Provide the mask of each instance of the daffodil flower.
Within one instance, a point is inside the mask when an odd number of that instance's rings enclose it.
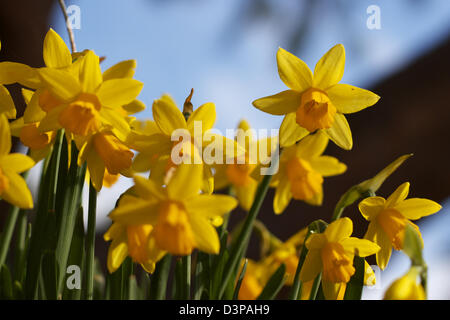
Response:
[[[178,108],[172,98],[168,95],[164,95],[159,99],[155,100],[152,107],[154,122],[147,128],[147,132],[136,136],[130,143],[136,150],[140,152],[136,157],[133,164],[133,169],[137,172],[144,172],[150,170],[151,176],[158,179],[167,178],[167,174],[176,166],[173,162],[171,156],[174,148],[180,141],[172,141],[172,134],[178,130],[184,130],[192,140],[185,142],[182,149],[182,153],[189,153],[193,157],[191,163],[195,163],[194,157],[197,157],[203,166],[204,180],[203,189],[210,194],[214,188],[214,181],[212,169],[213,165],[204,161],[203,156],[204,152],[218,139],[222,142],[214,145],[216,147],[216,152],[221,152],[223,156],[221,162],[226,163],[226,152],[225,148],[228,139],[218,134],[208,132],[213,128],[216,117],[215,106],[213,103],[206,103],[197,108],[186,120],[183,114]],[[229,141],[228,145],[236,145],[235,141]],[[195,123],[199,124],[198,130],[195,130]],[[205,141],[207,136],[211,138],[211,141]],[[237,148],[240,155],[242,155],[242,150]]]
[[[24,179],[19,174],[33,167],[35,163],[30,157],[17,153],[10,153],[11,147],[11,137],[9,125],[5,115],[0,114],[0,197],[15,206],[25,209],[29,209],[33,207],[33,202],[31,193]]]
[[[273,206],[276,214],[282,213],[290,202],[292,198],[304,201],[312,205],[321,205],[323,200],[323,178],[340,174],[346,171],[346,165],[340,162],[334,157],[322,155],[328,143],[328,137],[322,132],[318,132],[303,139],[297,144],[284,149],[280,157],[279,171],[272,177],[272,186],[276,188]]]
[[[379,251],[380,247],[376,244],[368,240],[360,239],[351,236],[353,229],[353,225],[350,219],[345,217],[337,220],[328,225],[325,231],[319,234],[312,234],[306,241],[305,245],[308,250],[308,252],[300,273],[300,281],[305,282],[313,280],[322,271],[322,287],[325,298],[329,300],[334,300],[338,298],[342,288],[348,282],[355,272],[353,261],[355,254],[361,257],[369,256]]]
[[[181,164],[176,169],[165,189],[157,182],[137,176],[134,177],[135,184],[134,189],[137,195],[124,195],[117,208],[110,213],[110,218],[115,222],[127,225],[150,225],[154,228],[152,232],[157,246],[161,249],[169,252],[174,255],[189,255],[196,248],[207,253],[218,254],[220,246],[219,240],[216,230],[211,222],[236,207],[237,201],[232,197],[224,195],[217,195],[199,194],[202,186],[202,166],[193,164]]]
[[[230,164],[218,164],[214,166],[215,171],[214,178],[214,184],[216,191],[226,187],[231,186],[234,193],[239,201],[240,206],[248,212],[253,202],[258,184],[258,180],[252,176],[252,172],[261,162],[261,154],[265,157],[264,162],[269,159],[276,143],[278,143],[275,138],[265,138],[255,141],[251,134],[251,128],[247,121],[243,120],[239,123],[236,137],[237,143],[245,152],[243,156],[244,162],[240,163],[236,156]],[[260,152],[260,148],[267,148],[266,154]]]
[[[359,210],[365,219],[370,222],[366,233],[364,237],[378,244],[382,248],[376,255],[377,264],[381,269],[385,269],[391,256],[392,248],[400,251],[403,247],[403,240],[406,226],[409,225],[413,227],[420,236],[419,227],[409,220],[416,220],[435,213],[439,211],[442,207],[437,203],[428,199],[416,198],[406,199],[408,195],[410,184],[406,182],[401,185],[386,199],[378,196],[372,197],[368,197],[359,203]]]
[[[61,101],[58,105],[51,108],[40,122],[39,129],[44,132],[57,130],[63,128],[73,134],[84,137],[95,134],[106,128],[110,129],[119,139],[124,141],[130,130],[129,125],[120,111],[122,106],[130,103],[135,100],[142,88],[143,84],[135,79],[121,78],[105,79],[102,74],[99,63],[99,58],[92,51],[88,51],[81,59],[80,71],[78,79],[72,73],[62,70],[48,68],[40,69],[39,74],[43,82],[50,92]]]
[[[280,128],[280,143],[282,147],[289,146],[310,133],[318,130],[322,131],[334,142],[343,149],[350,150],[353,144],[352,135],[345,114],[357,112],[376,103],[380,99],[377,95],[369,91],[346,84],[340,84],[344,72],[345,58],[345,51],[343,45],[339,44],[329,50],[316,64],[313,74],[304,62],[292,54],[281,48],[277,51],[277,58],[279,77],[290,89],[274,95],[258,99],[252,103],[255,107],[265,112],[275,115],[285,115]]]
[[[418,281],[419,271],[417,267],[412,267],[407,273],[398,279],[393,282],[386,291],[384,296],[384,300],[426,300],[426,294],[424,289],[422,285]]]

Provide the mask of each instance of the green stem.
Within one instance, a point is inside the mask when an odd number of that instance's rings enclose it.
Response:
[[[10,247],[10,244],[12,237],[16,224],[20,209],[17,207],[13,206],[10,210],[8,217],[5,223],[5,227],[0,240],[0,266],[4,264]]]
[[[297,300],[300,298],[301,292],[301,286],[302,282],[300,280],[300,275],[302,267],[306,257],[307,251],[305,244],[303,244],[302,247],[300,254],[299,261],[294,278],[293,284],[291,290],[289,297],[290,300]],[[307,238],[310,234],[309,232],[305,238],[305,243]]]
[[[14,266],[15,270],[14,275],[14,279],[22,283],[25,274],[26,260],[27,238],[28,222],[27,217],[28,213],[21,211],[19,214],[19,219],[18,224],[16,248],[15,261]]]
[[[317,295],[319,288],[322,276],[322,275],[320,272],[319,274],[315,279],[312,286],[310,295],[309,300],[316,300]]]
[[[151,276],[150,281],[150,289],[149,298],[153,300],[163,300],[166,298],[167,284],[168,277],[169,275],[172,258],[171,254],[167,254],[156,264],[155,271]]]
[[[97,193],[97,192],[92,183],[90,183],[89,190],[89,205],[88,218],[87,233],[86,264],[86,300],[93,300],[94,284],[94,265],[95,241],[96,219]]]
[[[58,265],[58,293],[61,293],[65,278],[67,263],[78,210],[81,205],[82,190],[84,184],[86,169],[86,164],[79,168],[77,165],[78,152],[74,143],[72,146],[72,159],[67,178],[61,191],[61,208],[58,208],[60,219],[58,226],[58,236],[55,254]]]
[[[191,299],[190,298],[191,282],[191,255],[187,255],[189,256],[186,256],[181,259],[182,267],[182,281],[181,285],[183,285],[181,298],[187,300]]]
[[[220,288],[218,295],[218,298],[222,297],[224,293],[231,276],[235,271],[247,247],[251,232],[253,228],[253,224],[258,214],[269,187],[272,176],[270,175],[266,175],[258,187],[254,201],[250,210],[243,225],[238,237],[234,242],[231,248],[230,253],[230,258],[224,271]]]

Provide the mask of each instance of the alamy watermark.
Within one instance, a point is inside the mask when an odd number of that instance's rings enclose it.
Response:
[[[371,5],[367,7],[366,13],[369,15],[366,21],[366,25],[369,30],[380,30],[381,28],[381,10],[379,6],[377,5]]]
[[[269,134],[269,130],[265,129],[256,130],[252,129],[245,130],[241,129],[226,129],[225,136],[219,129],[210,129],[204,132],[203,131],[202,121],[194,121],[193,138],[190,131],[186,129],[177,129],[172,132],[171,139],[174,143],[171,153],[171,160],[176,166],[182,163],[189,164],[200,164],[204,163],[208,165],[221,164],[238,164],[261,165],[260,172],[261,175],[274,175],[278,170],[279,145],[278,144],[278,129],[271,129]],[[258,140],[258,143],[249,143],[249,150],[237,149],[236,144],[241,146],[245,145],[246,139]]]

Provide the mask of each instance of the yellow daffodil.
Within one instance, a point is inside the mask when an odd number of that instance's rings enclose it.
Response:
[[[412,267],[405,275],[398,279],[393,282],[389,287],[385,293],[384,300],[426,300],[426,294],[424,289],[422,285],[418,283],[418,279],[419,271],[417,267]]]
[[[243,120],[239,123],[236,137],[237,143],[245,152],[242,163],[239,162],[237,156],[233,160],[231,164],[218,164],[214,166],[215,171],[214,178],[214,187],[218,190],[231,186],[234,193],[239,201],[240,206],[248,212],[253,202],[258,184],[258,181],[251,174],[254,169],[261,163],[261,159],[260,148],[267,148],[267,152],[262,152],[265,163],[268,158],[270,159],[271,153],[276,146],[276,138],[265,138],[255,141],[250,127],[247,121]]]
[[[110,217],[113,221],[128,225],[152,225],[156,246],[175,255],[189,255],[195,247],[207,253],[218,254],[220,246],[218,235],[212,223],[213,220],[232,210],[237,205],[237,201],[232,197],[224,195],[199,194],[202,184],[202,166],[193,164],[181,164],[177,168],[169,182],[165,188],[155,181],[136,176],[134,177],[135,184],[134,188],[137,196],[129,195],[124,195],[117,208],[111,212]]]
[[[11,147],[11,138],[9,125],[5,115],[0,114],[0,197],[15,206],[25,209],[29,209],[33,207],[33,202],[31,193],[24,179],[19,174],[26,171],[34,166],[34,161],[28,156],[17,153],[10,153]]]
[[[178,108],[172,98],[168,95],[164,95],[159,99],[155,100],[152,107],[154,123],[147,124],[146,131],[136,135],[134,140],[129,142],[136,150],[140,152],[136,157],[133,164],[133,169],[138,172],[144,172],[150,170],[150,175],[156,179],[163,177],[167,179],[167,175],[176,165],[172,160],[172,155],[174,148],[180,142],[184,142],[180,153],[192,155],[191,163],[198,162],[193,158],[197,158],[203,165],[204,180],[203,189],[209,193],[213,192],[214,186],[212,163],[202,158],[204,152],[213,146],[216,147],[216,152],[222,152],[221,162],[226,163],[226,152],[225,148],[228,139],[218,134],[209,132],[213,127],[216,118],[215,105],[212,103],[206,103],[197,108],[186,120],[184,115]],[[182,141],[181,136],[179,141],[172,141],[172,135],[175,132],[184,132],[190,140],[188,141]],[[234,141],[228,143],[231,145],[236,145]],[[217,139],[221,143],[214,143]],[[238,151],[242,154],[242,151],[238,147]]]
[[[105,129],[111,130],[120,140],[125,140],[130,130],[129,125],[121,111],[122,106],[133,102],[142,88],[142,83],[134,79],[122,78],[104,79],[100,69],[99,58],[92,51],[88,51],[80,60],[80,70],[78,78],[68,71],[49,68],[40,69],[39,74],[43,82],[51,93],[60,100],[59,104],[51,108],[40,122],[39,129],[43,132],[56,130],[63,128],[73,134],[84,137],[95,134]]]
[[[367,286],[371,286],[375,285],[376,281],[375,273],[374,272],[370,265],[365,260],[365,264],[364,285]],[[309,300],[314,280],[310,280],[302,284],[300,300]],[[336,300],[343,300],[344,298],[347,286],[347,283],[342,283],[338,293],[337,296]]]
[[[354,254],[356,254],[361,257],[365,257],[376,253],[380,249],[378,245],[370,241],[351,237],[353,230],[353,226],[352,221],[348,218],[341,218],[331,223],[322,234],[312,234],[305,243],[308,252],[300,274],[300,278],[302,282],[307,282],[313,280],[322,271],[322,287],[325,298],[329,300],[334,300],[338,298],[342,285],[347,283],[355,272],[353,265]]]
[[[279,171],[272,177],[272,185],[276,188],[273,207],[276,214],[282,213],[289,203],[291,199],[301,200],[313,205],[321,205],[323,198],[323,178],[340,174],[346,171],[346,165],[338,161],[336,158],[322,155],[328,143],[328,137],[322,132],[318,132],[303,139],[297,144],[284,149],[280,157]]]
[[[265,112],[275,115],[285,115],[280,128],[280,143],[282,147],[290,146],[311,132],[318,130],[322,131],[340,147],[347,150],[351,149],[353,144],[352,135],[345,114],[357,112],[376,103],[380,99],[377,95],[369,91],[345,84],[339,84],[344,72],[345,58],[345,51],[343,45],[339,44],[329,50],[316,64],[313,74],[304,62],[292,54],[281,48],[277,51],[277,58],[279,77],[290,89],[274,95],[258,99],[252,103],[255,107]]]
[[[139,263],[146,272],[153,273],[155,269],[155,265],[166,253],[166,252],[158,248],[155,243],[154,232],[153,226],[148,224],[142,225],[126,225],[114,222],[104,235],[104,241],[112,241],[108,250],[107,263],[108,272],[112,273],[115,272],[120,266],[126,257],[130,256],[135,263]]]
[[[392,248],[400,251],[403,247],[403,240],[406,226],[410,225],[420,234],[419,228],[409,220],[416,220],[435,213],[439,211],[442,207],[437,203],[428,199],[416,198],[405,199],[408,196],[410,184],[406,182],[401,185],[386,199],[378,196],[374,197],[368,197],[359,203],[359,209],[364,218],[370,222],[366,233],[364,237],[376,243],[382,248],[376,255],[377,264],[383,270],[387,265],[391,256]]]

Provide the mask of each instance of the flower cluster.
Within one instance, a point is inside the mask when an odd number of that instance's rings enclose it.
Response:
[[[91,50],[71,53],[59,35],[50,28],[44,40],[43,53],[44,67],[36,68],[13,62],[0,62],[0,198],[21,209],[33,209],[32,197],[22,174],[44,159],[42,183],[48,183],[39,194],[37,214],[38,227],[33,231],[34,241],[49,238],[46,233],[57,225],[59,242],[47,242],[30,253],[30,264],[38,261],[37,275],[30,275],[24,283],[31,297],[36,296],[42,259],[46,263],[51,251],[62,271],[75,250],[77,236],[87,241],[87,297],[92,297],[94,256],[96,195],[105,186],[110,186],[122,175],[133,179],[135,185],[124,192],[109,215],[112,222],[103,239],[110,242],[106,266],[109,273],[125,272],[127,258],[151,275],[161,267],[168,273],[171,265],[157,264],[164,258],[177,257],[177,295],[190,298],[190,289],[181,289],[186,285],[193,273],[201,285],[196,298],[230,298],[230,293],[241,299],[270,298],[276,296],[283,285],[291,286],[291,299],[315,299],[319,293],[324,299],[342,299],[354,295],[352,281],[360,286],[374,284],[374,273],[365,259],[373,254],[380,269],[387,267],[392,250],[403,250],[413,261],[412,269],[386,293],[386,298],[425,298],[424,277],[426,270],[421,254],[423,243],[418,226],[411,222],[439,211],[441,206],[429,199],[408,198],[409,183],[402,184],[386,199],[375,194],[382,183],[405,159],[393,163],[375,177],[352,188],[342,197],[329,224],[318,219],[283,242],[270,233],[256,217],[268,188],[274,188],[273,210],[275,214],[282,214],[293,200],[302,201],[313,206],[320,206],[324,199],[324,178],[344,174],[348,165],[325,153],[329,140],[344,150],[352,149],[353,137],[345,115],[360,111],[377,103],[379,96],[367,90],[340,83],[344,73],[345,51],[341,44],[334,46],[317,62],[313,73],[303,61],[282,48],[277,51],[278,74],[289,90],[252,101],[256,108],[273,115],[285,115],[278,135],[256,138],[247,120],[241,121],[234,137],[224,136],[213,129],[216,118],[215,104],[208,102],[195,109],[191,101],[193,90],[187,98],[181,111],[167,93],[152,102],[153,120],[139,120],[133,115],[146,107],[137,98],[144,84],[133,78],[136,66],[135,60],[122,61],[102,72],[100,57]],[[76,234],[75,221],[81,206],[81,189],[86,178],[90,184],[88,234]],[[352,237],[353,221],[342,215],[345,208],[359,200],[360,213],[369,222],[363,239]],[[27,108],[19,119],[11,97],[4,85],[20,83]],[[252,229],[259,230],[263,250],[259,260],[246,260],[246,250]],[[243,222],[228,234],[228,217],[238,205],[247,213]],[[11,152],[11,136],[16,136],[28,150],[28,156]],[[263,169],[275,164],[279,170],[269,176]],[[227,188],[229,194],[216,193]],[[62,276],[55,287],[60,290]]]

